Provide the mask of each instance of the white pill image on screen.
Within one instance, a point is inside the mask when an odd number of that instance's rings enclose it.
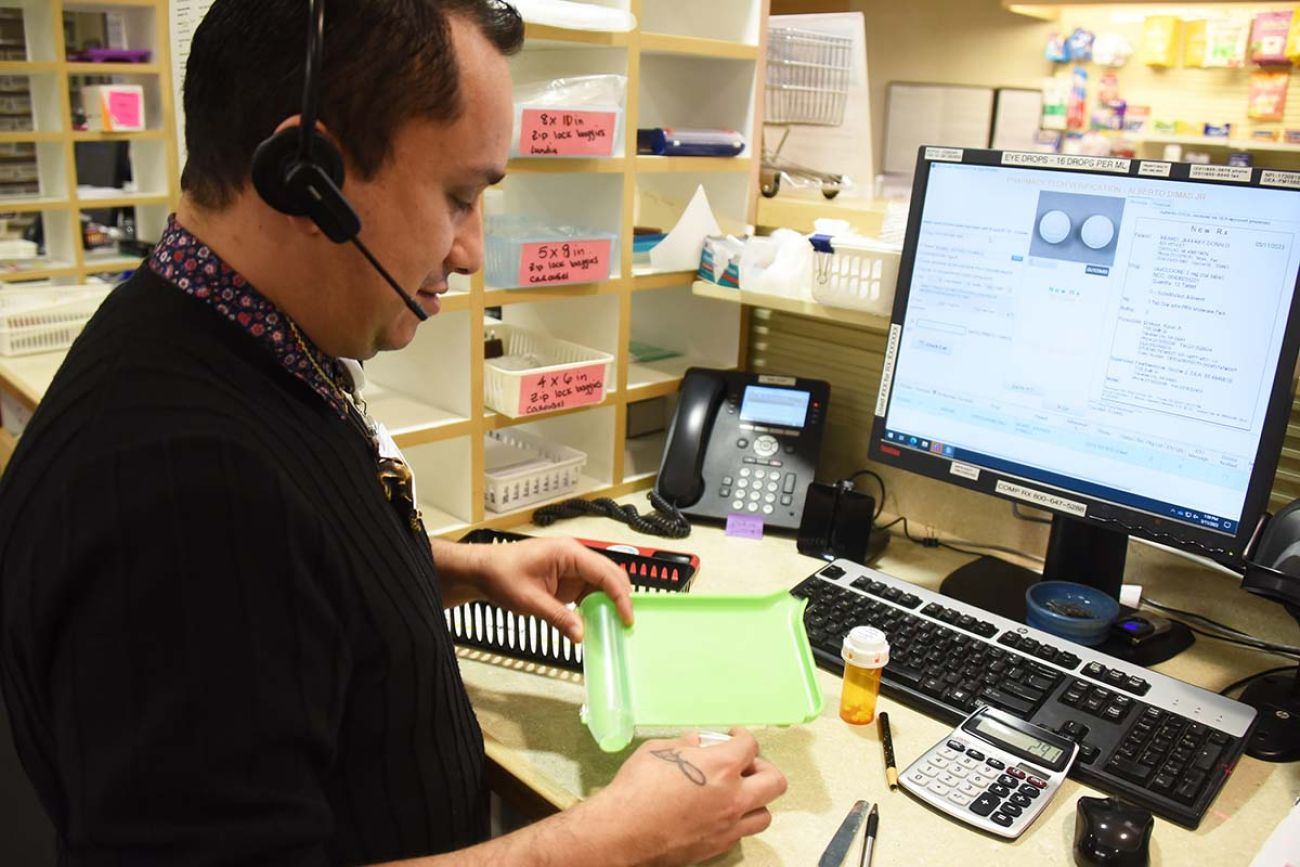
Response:
[[[1111,219],[1102,215],[1093,215],[1084,222],[1081,229],[1081,238],[1086,245],[1092,249],[1097,250],[1104,248],[1111,242],[1115,234],[1115,226]]]
[[[1059,244],[1068,237],[1071,229],[1071,222],[1069,218],[1063,211],[1053,210],[1044,214],[1039,223],[1038,230],[1040,237],[1049,244]]]

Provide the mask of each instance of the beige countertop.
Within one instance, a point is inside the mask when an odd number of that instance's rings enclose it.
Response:
[[[883,760],[875,725],[853,728],[838,719],[839,678],[817,669],[826,709],[809,725],[756,730],[763,754],[789,777],[789,791],[773,805],[773,825],[713,864],[813,865],[851,805],[858,798],[880,803],[880,828],[875,865],[930,865],[996,859],[996,864],[1070,865],[1077,797],[1099,793],[1069,779],[1037,822],[1016,841],[1007,842],[979,833],[931,811],[900,790],[891,794],[884,781]],[[581,676],[462,649],[462,672],[486,737],[490,759],[554,806],[565,807],[607,785],[628,753],[602,753],[577,715],[585,696]],[[1152,844],[1152,864],[1246,864],[1300,793],[1300,764],[1275,765],[1244,758],[1196,832],[1157,818]],[[769,537],[761,542],[728,538],[717,528],[697,527],[687,540],[653,540],[606,519],[582,518],[549,529],[521,528],[533,534],[559,533],[695,552],[702,564],[691,593],[767,593],[790,587],[819,568],[819,561],[799,555],[791,538]],[[1294,625],[1280,609],[1239,590],[1233,578],[1145,546],[1133,546],[1127,580],[1143,579],[1150,595],[1163,603],[1209,613],[1268,638],[1295,643]],[[1199,638],[1193,647],[1158,670],[1216,691],[1245,674],[1283,664],[1280,658]],[[895,537],[878,569],[936,590],[941,576],[970,558],[942,549],[926,549]],[[883,696],[880,709],[889,710],[898,763],[902,769],[952,728]],[[856,845],[846,863],[856,864]],[[644,505],[642,496],[627,499]]]
[[[28,409],[34,409],[48,388],[54,376],[66,355],[66,349],[58,351],[11,357],[0,357],[0,391],[6,392],[16,399]]]

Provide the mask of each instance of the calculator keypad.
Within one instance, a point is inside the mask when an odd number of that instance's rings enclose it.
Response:
[[[903,779],[906,787],[926,800],[968,822],[1006,836],[1018,836],[1038,816],[1055,787],[1051,781],[1010,763],[1015,759],[1005,760],[989,756],[954,737],[938,745],[906,770]]]

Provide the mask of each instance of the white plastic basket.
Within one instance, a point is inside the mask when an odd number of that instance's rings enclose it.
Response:
[[[485,438],[485,462],[486,470],[485,505],[488,510],[497,513],[523,508],[541,501],[567,495],[576,490],[588,456],[580,451],[563,445],[552,443],[526,431],[512,429],[489,432]]]
[[[71,345],[95,311],[111,291],[112,286],[61,286],[30,288],[0,288],[0,356],[16,356],[63,349]]]
[[[542,376],[561,376],[567,372],[572,373],[601,364],[601,379],[597,385],[590,377],[581,384],[581,399],[568,401],[568,406],[598,403],[603,399],[612,375],[613,355],[516,326],[493,321],[486,326],[487,331],[501,339],[505,356],[512,358],[531,355],[546,363],[515,369],[504,369],[494,363],[495,359],[488,359],[484,365],[485,404],[490,408],[514,419],[546,410],[537,408],[530,412],[523,404],[526,388],[533,389]]]
[[[823,305],[859,310],[881,316],[891,315],[898,275],[900,250],[895,246],[865,239],[844,239],[832,238],[820,245],[831,250],[815,249],[811,280],[811,291],[814,299]]]

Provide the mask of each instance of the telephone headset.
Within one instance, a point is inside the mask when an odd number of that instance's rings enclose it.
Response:
[[[324,47],[324,0],[310,0],[302,107],[299,124],[282,130],[259,144],[254,153],[251,170],[253,184],[260,197],[272,208],[288,215],[309,217],[334,243],[351,242],[404,302],[408,309],[422,322],[429,316],[408,292],[401,287],[358,237],[362,227],[360,218],[341,190],[344,180],[344,161],[338,148],[317,130],[321,59]]]

